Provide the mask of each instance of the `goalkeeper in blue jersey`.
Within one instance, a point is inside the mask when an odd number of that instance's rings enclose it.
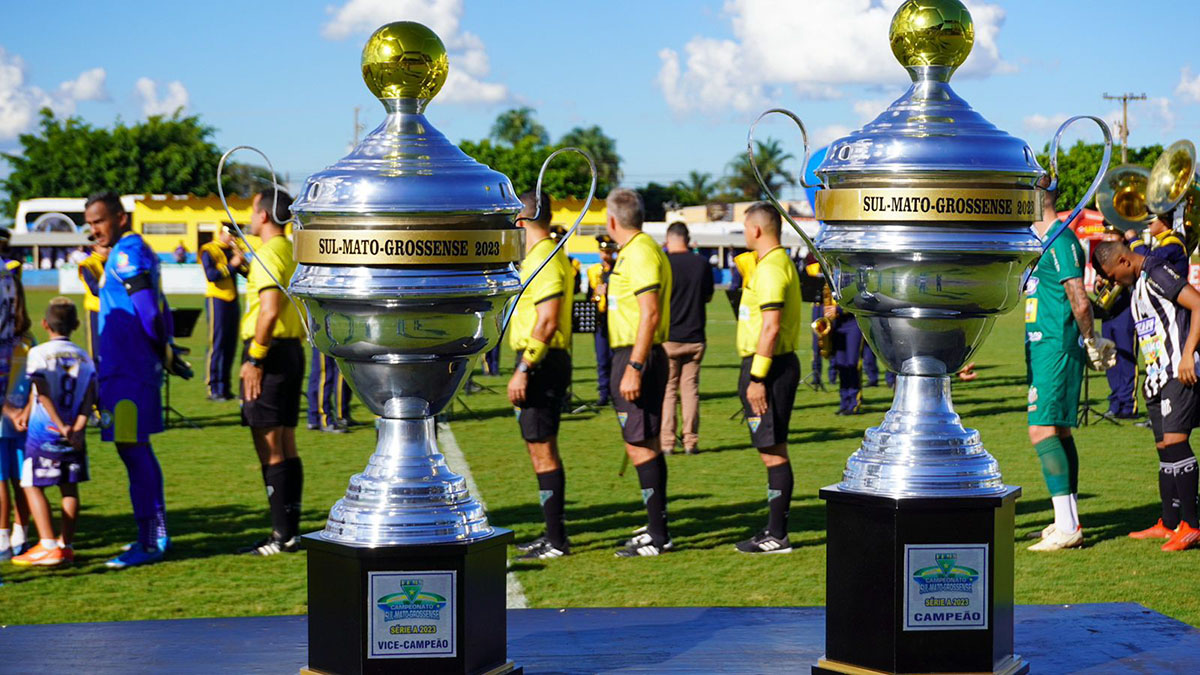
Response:
[[[137,232],[131,230],[129,217],[117,195],[108,191],[87,198],[84,217],[97,243],[111,248],[100,285],[98,360],[102,440],[114,442],[129,475],[132,506],[139,536],[123,554],[107,562],[108,567],[122,568],[160,561],[169,543],[166,526],[162,471],[150,443],[150,436],[163,430],[161,394],[164,372],[190,379],[191,368],[179,357],[184,351],[173,344],[171,312],[161,291],[158,257]]]

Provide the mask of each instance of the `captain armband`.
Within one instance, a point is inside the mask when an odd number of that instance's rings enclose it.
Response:
[[[549,349],[549,345],[530,336],[527,342],[523,359],[532,366],[536,365],[542,361],[548,353]]]
[[[142,273],[122,281],[123,285],[126,290],[128,295],[132,295],[143,290],[154,290],[155,288],[150,273]]]
[[[771,367],[773,359],[759,354],[755,354],[752,360],[750,374],[752,381],[761,381],[765,379]]]

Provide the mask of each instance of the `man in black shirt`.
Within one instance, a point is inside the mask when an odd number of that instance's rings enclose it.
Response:
[[[698,450],[699,402],[699,382],[700,366],[705,350],[706,304],[711,300],[714,288],[712,270],[708,260],[690,250],[690,237],[686,224],[675,221],[667,230],[667,251],[674,281],[670,299],[670,326],[668,339],[663,345],[668,357],[669,374],[663,406],[660,439],[662,451],[667,454],[673,453],[676,441],[676,409],[677,399],[682,410],[682,434],[683,448],[687,454],[696,454]]]

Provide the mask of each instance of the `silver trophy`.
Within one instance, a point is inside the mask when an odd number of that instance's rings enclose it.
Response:
[[[322,353],[333,357],[355,393],[378,418],[376,448],[363,471],[351,477],[345,496],[334,505],[322,532],[304,536],[309,568],[309,665],[313,672],[520,672],[505,656],[505,548],[513,533],[490,526],[481,503],[468,491],[465,479],[451,471],[438,448],[434,419],[452,400],[482,354],[498,344],[523,286],[516,265],[524,256],[524,233],[516,219],[523,206],[508,178],[467,156],[429,122],[423,111],[445,82],[449,67],[445,46],[429,28],[410,21],[381,26],[367,41],[362,58],[363,80],[385,107],[388,116],[343,159],[309,177],[293,203],[296,271],[286,290],[303,308],[310,340]],[[583,155],[592,171],[591,190],[579,217],[554,252],[565,244],[589,208],[596,185],[594,162],[584,152],[566,147],[547,156],[541,174],[556,155],[569,150]],[[422,640],[396,640],[397,630],[418,631]]]
[[[864,128],[832,143],[817,173],[821,183],[814,208],[821,227],[813,242],[771,195],[770,199],[815,254],[839,307],[853,314],[876,355],[898,373],[892,407],[848,460],[840,483],[819,491],[826,504],[826,653],[812,668],[814,673],[988,672],[1019,675],[1030,665],[1013,652],[1013,530],[1019,487],[1004,485],[998,463],[985,449],[976,430],[964,428],[951,403],[951,378],[981,345],[998,316],[1012,310],[1022,298],[1023,276],[1094,194],[1107,165],[1112,144],[1107,127],[1099,118],[1072,117],[1057,132],[1050,148],[1052,182],[1057,180],[1056,152],[1065,127],[1080,119],[1095,120],[1106,137],[1103,165],[1076,211],[1042,241],[1029,226],[1042,218],[1041,169],[1030,146],[990,124],[951,89],[949,78],[968,55],[975,36],[970,14],[958,0],[906,0],[894,14],[889,37],[893,53],[910,74],[913,86]],[[761,115],[780,113],[792,119],[805,135],[804,165],[808,164],[808,140],[798,116],[776,108]],[[956,584],[925,585],[929,573]],[[755,121],[747,139],[753,163]],[[930,611],[930,607],[954,607],[954,611]]]
[[[1042,242],[1029,226],[1042,218],[1042,197],[1035,184],[1044,173],[1029,145],[991,125],[949,87],[950,76],[968,55],[973,37],[970,15],[956,0],[911,0],[898,10],[890,31],[893,51],[914,82],[911,88],[864,128],[832,143],[816,174],[822,179],[814,210],[822,226],[813,242],[780,206],[780,211],[816,255],[837,304],[854,315],[874,353],[898,374],[893,405],[880,426],[869,429],[859,450],[850,457],[840,486],[843,490],[893,496],[964,496],[998,494],[1005,490],[997,462],[985,450],[976,431],[964,428],[951,403],[950,376],[962,368],[990,332],[996,317],[1013,309],[1022,298],[1023,275],[1092,198],[1108,163],[1112,141],[1106,124],[1096,117],[1078,116],[1063,122],[1050,145],[1051,175],[1057,181],[1057,147],[1066,128],[1081,118],[1095,121],[1103,131],[1106,146],[1101,170],[1070,217]],[[808,138],[800,118],[784,109],[765,111],[750,129],[748,147],[754,163],[754,129],[765,116],[777,113],[792,118],[804,135],[804,165],[809,161]],[[929,11],[941,22],[929,21]]]

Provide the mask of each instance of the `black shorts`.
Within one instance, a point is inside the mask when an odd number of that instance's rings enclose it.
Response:
[[[1200,393],[1193,387],[1183,385],[1178,379],[1172,378],[1165,383],[1156,395],[1147,399],[1147,407],[1151,426],[1156,443],[1162,441],[1165,434],[1172,433],[1189,434],[1197,425],[1197,417],[1200,412]]]
[[[620,384],[629,362],[632,347],[621,347],[613,351],[610,381],[610,392],[625,442],[634,446],[652,447],[651,442],[660,435],[662,408],[668,377],[668,359],[661,343],[652,346],[642,372],[641,392],[637,401],[629,402],[620,394]]]
[[[558,434],[561,415],[571,382],[571,358],[568,351],[560,349],[550,349],[542,361],[529,372],[524,404],[515,409],[523,440],[536,442],[545,440]],[[522,356],[518,355],[518,364]]]
[[[240,391],[242,424],[254,428],[296,427],[299,419],[300,398],[305,372],[305,356],[301,341],[295,338],[285,339],[277,338],[272,341],[268,352],[263,362],[263,374],[260,396],[253,401],[244,401],[244,392]],[[250,340],[245,340],[243,347],[242,363],[246,362]]]
[[[749,384],[753,356],[743,358],[738,388],[752,444],[756,448],[760,449],[787,442],[791,414],[800,377],[800,370],[797,356],[794,352],[774,357],[767,375],[763,381],[766,391],[768,410],[762,417],[754,415],[746,397],[746,392]]]

